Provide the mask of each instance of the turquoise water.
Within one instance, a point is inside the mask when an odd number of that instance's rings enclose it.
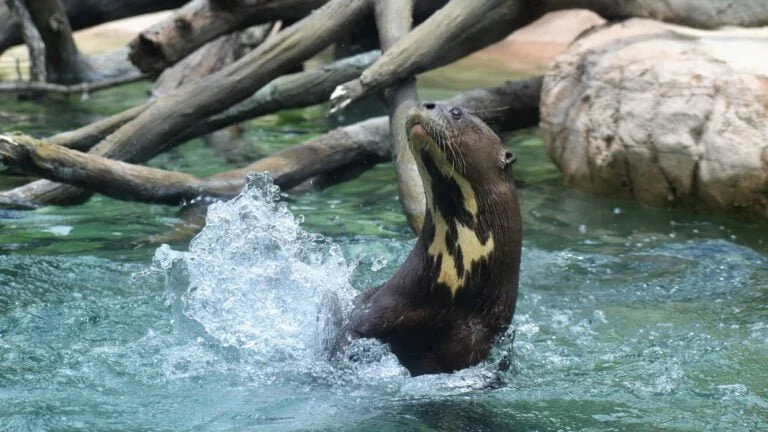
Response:
[[[332,292],[346,304],[357,291],[388,279],[414,243],[400,213],[391,165],[378,166],[355,180],[314,194],[282,194],[286,209],[272,202],[263,180],[255,180],[249,192],[233,202],[216,206],[209,225],[195,240],[162,247],[135,247],[136,241],[166,231],[178,222],[177,209],[97,198],[78,208],[51,207],[30,212],[0,211],[0,431],[166,431],[282,430],[501,431],[764,431],[768,423],[768,224],[685,210],[651,209],[631,202],[601,199],[563,188],[557,170],[548,162],[534,129],[507,136],[506,142],[518,155],[515,174],[526,184],[520,191],[525,237],[518,309],[510,332],[485,364],[454,374],[410,378],[383,346],[367,341],[354,346],[360,362],[331,365],[322,356],[324,298]],[[146,88],[138,84],[120,92],[95,94],[89,101],[40,105],[0,102],[2,123],[42,135],[74,127],[138,101]],[[252,123],[247,136],[251,151],[264,153],[301,141],[330,127],[319,108],[266,117]],[[198,140],[152,162],[156,165],[207,175],[228,165]],[[505,353],[513,353],[512,371],[499,375],[496,364]],[[5,185],[20,180],[1,178]]]

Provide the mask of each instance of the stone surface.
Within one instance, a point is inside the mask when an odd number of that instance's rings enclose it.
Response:
[[[542,92],[541,128],[548,154],[564,173],[566,184],[581,190],[607,196],[633,198],[652,206],[689,205],[758,214],[768,218],[768,55],[768,28],[703,31],[647,20],[634,19],[625,22],[595,29],[584,35],[559,57],[546,75]]]

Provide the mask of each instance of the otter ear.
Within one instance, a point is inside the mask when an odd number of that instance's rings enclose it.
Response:
[[[506,151],[503,156],[503,160],[502,165],[505,170],[509,168],[517,159],[516,155],[512,152]]]

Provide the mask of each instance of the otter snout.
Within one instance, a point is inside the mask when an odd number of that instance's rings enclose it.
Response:
[[[409,110],[406,121],[406,126],[405,131],[410,139],[418,139],[425,140],[434,138],[429,135],[428,131],[433,128],[430,125],[439,120],[439,117],[444,108],[443,106],[434,102],[426,102],[413,107]]]

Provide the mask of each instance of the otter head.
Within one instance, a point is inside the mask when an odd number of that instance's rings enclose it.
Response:
[[[507,222],[500,219],[498,209],[512,203],[516,211],[517,205],[510,168],[516,157],[505,149],[499,137],[482,121],[462,108],[429,102],[410,110],[406,123],[406,133],[424,185],[428,213],[422,234],[428,247],[428,252],[438,269],[437,283],[446,285],[454,296],[473,279],[470,274],[494,254],[494,238],[507,228]]]
[[[495,186],[500,182],[507,182],[510,178],[509,169],[516,159],[515,155],[505,149],[500,138],[481,120],[463,108],[430,102],[426,102],[419,107],[411,108],[406,123],[406,131],[408,135],[411,150],[421,171],[422,178],[426,180],[425,175],[432,179],[439,173],[442,177],[464,180],[476,188],[481,189]]]

